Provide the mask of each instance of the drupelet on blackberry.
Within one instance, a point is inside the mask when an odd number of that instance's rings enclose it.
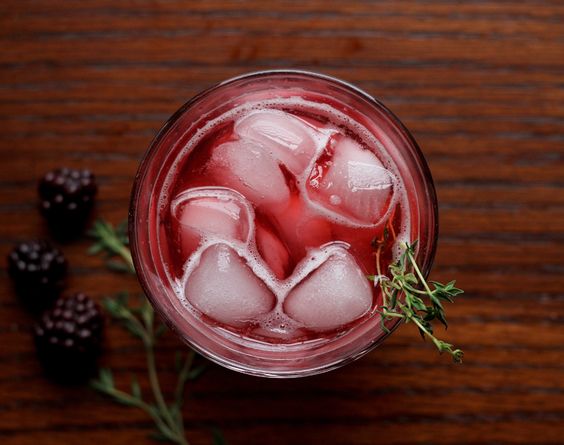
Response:
[[[62,252],[44,240],[32,240],[17,244],[8,256],[8,272],[14,282],[17,293],[32,309],[44,309],[57,297],[62,290],[67,272],[67,262]]]
[[[67,168],[60,168],[49,172],[39,181],[38,188],[40,203],[40,210],[52,227],[62,235],[73,235],[81,229],[88,217],[93,206],[95,197],[97,193],[97,187],[94,175],[88,170],[79,170]]]
[[[56,302],[53,308],[45,312],[35,326],[34,333],[36,348],[40,359],[46,371],[55,378],[66,382],[79,381],[91,375],[95,368],[97,358],[101,350],[104,324],[102,313],[98,305],[84,293],[78,293],[69,297],[61,298]]]

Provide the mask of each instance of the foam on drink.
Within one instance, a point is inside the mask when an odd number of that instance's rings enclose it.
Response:
[[[276,342],[315,337],[329,331],[346,330],[355,321],[373,314],[378,295],[365,277],[366,273],[374,273],[369,240],[380,233],[388,220],[395,224],[397,240],[408,240],[410,236],[408,204],[398,170],[378,139],[367,129],[330,105],[292,96],[247,102],[210,121],[196,132],[178,156],[178,160],[189,159],[182,167],[179,161],[168,175],[161,199],[161,206],[171,205],[172,217],[181,224],[173,225],[169,242],[180,242],[180,259],[184,264],[181,275],[169,272],[176,294],[187,310],[227,329],[241,332]],[[193,168],[189,161],[203,139],[221,128],[226,128],[217,144],[209,145],[210,158]],[[178,182],[183,170],[192,173]]]

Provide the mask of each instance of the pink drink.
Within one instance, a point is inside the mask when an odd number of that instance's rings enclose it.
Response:
[[[420,152],[407,131],[391,113],[364,93],[337,80],[309,73],[293,72],[265,72],[232,79],[200,95],[183,107],[159,133],[140,168],[132,201],[131,238],[136,268],[149,298],[168,323],[193,347],[216,362],[240,371],[265,376],[301,376],[335,368],[365,353],[385,337],[378,311],[380,291],[366,276],[385,272],[390,262],[400,253],[400,242],[419,240],[418,260],[426,273],[432,261],[436,239],[436,201],[430,175]]]

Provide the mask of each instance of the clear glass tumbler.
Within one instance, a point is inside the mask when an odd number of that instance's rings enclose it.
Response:
[[[283,70],[252,73],[227,80],[204,91],[186,103],[167,121],[151,144],[140,165],[133,188],[129,217],[130,244],[138,277],[147,296],[161,317],[186,343],[207,358],[230,369],[249,374],[267,377],[297,377],[321,373],[344,365],[362,356],[382,342],[389,334],[383,330],[378,316],[363,320],[343,335],[293,343],[277,344],[246,338],[224,329],[211,326],[185,309],[174,292],[160,248],[159,237],[163,236],[160,219],[160,199],[167,174],[180,156],[188,140],[209,120],[248,100],[274,91],[285,96],[313,94],[322,101],[326,98],[376,137],[398,168],[408,196],[412,240],[418,239],[417,260],[425,274],[429,273],[435,253],[438,230],[437,200],[431,174],[417,143],[397,117],[376,99],[350,84],[328,76],[302,71]],[[390,320],[386,326],[391,332],[398,326],[397,320]]]

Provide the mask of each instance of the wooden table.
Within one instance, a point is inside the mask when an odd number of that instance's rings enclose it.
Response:
[[[440,203],[441,236],[433,277],[442,281],[455,278],[468,293],[448,309],[452,327],[445,336],[466,350],[465,365],[455,366],[421,341],[408,325],[365,358],[343,369],[316,377],[287,381],[247,377],[213,366],[191,386],[184,414],[191,444],[211,444],[210,429],[218,426],[231,444],[321,444],[436,443],[555,444],[564,442],[564,88],[564,4],[560,1],[302,1],[270,1],[266,2],[101,0],[41,1],[4,0],[0,6],[0,242],[2,258],[21,239],[49,236],[36,209],[36,179],[48,170],[61,165],[92,168],[100,182],[97,213],[116,223],[125,217],[132,179],[144,150],[167,117],[194,94],[217,81],[248,71],[284,67],[309,69],[340,77],[374,94],[398,114],[419,141],[435,177]],[[17,302],[3,264],[0,297],[0,442],[5,445],[44,444],[150,444],[151,423],[142,412],[113,404],[85,387],[61,387],[45,379],[36,360],[29,333],[34,319]],[[99,258],[86,256],[87,240],[62,247],[73,268],[68,291],[84,290],[97,299],[121,289],[139,290],[135,279],[107,273]],[[115,369],[117,383],[126,386],[132,373],[144,374],[144,356],[141,347],[117,326],[111,325],[103,362]],[[169,334],[158,351],[165,390],[173,390],[173,352],[181,345]]]

